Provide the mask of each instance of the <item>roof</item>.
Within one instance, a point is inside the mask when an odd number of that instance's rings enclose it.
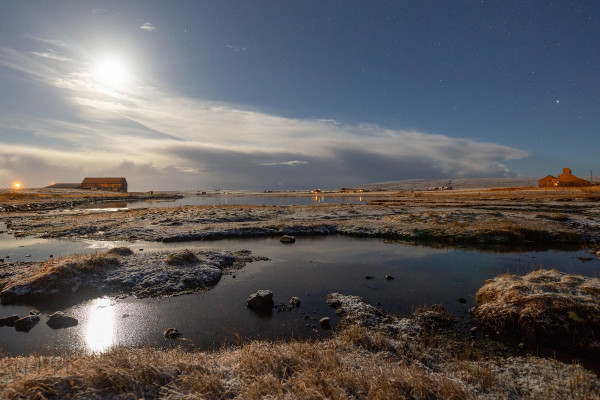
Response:
[[[86,177],[81,184],[81,185],[90,184],[127,184],[126,178],[122,177],[96,177],[94,178]]]
[[[558,179],[558,178],[551,175],[549,175],[539,180],[544,180],[549,178],[552,179],[556,179],[554,180]]]

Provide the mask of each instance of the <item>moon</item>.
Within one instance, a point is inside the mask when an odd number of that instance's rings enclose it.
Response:
[[[127,67],[123,61],[116,58],[107,58],[97,63],[93,70],[93,74],[96,79],[101,85],[116,89],[123,88],[127,83],[130,77]]]

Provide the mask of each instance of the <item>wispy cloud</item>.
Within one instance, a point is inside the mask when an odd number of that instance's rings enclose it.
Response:
[[[50,50],[48,48],[48,50],[44,52],[33,51],[31,54],[38,57],[62,62],[73,61],[67,57],[62,56],[57,53],[56,51]]]
[[[265,163],[261,163],[260,165],[269,166],[282,165],[291,166],[295,166],[309,163],[306,161],[292,160],[292,161],[272,162]]]
[[[150,23],[149,22],[145,22],[147,23],[142,24],[139,28],[146,31],[152,32],[156,30],[157,28]]]
[[[331,120],[291,119],[231,104],[213,102],[184,96],[139,82],[121,90],[105,90],[97,85],[79,62],[52,64],[53,58],[28,54],[5,48],[0,50],[0,64],[35,77],[38,81],[61,90],[61,100],[74,110],[69,118],[50,121],[46,118],[15,117],[10,121],[0,119],[0,125],[19,133],[20,141],[1,144],[0,183],[8,184],[16,174],[26,174],[33,180],[32,185],[43,185],[59,180],[75,179],[74,175],[126,175],[133,189],[167,189],[213,187],[265,188],[280,185],[291,188],[314,187],[335,187],[387,180],[438,177],[491,177],[509,174],[504,162],[527,156],[525,151],[502,145],[409,130],[394,130],[371,124],[347,125]],[[41,150],[39,144],[44,137],[47,150]]]

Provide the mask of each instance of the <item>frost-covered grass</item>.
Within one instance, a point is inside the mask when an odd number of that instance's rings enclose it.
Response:
[[[105,294],[145,297],[176,295],[201,291],[211,287],[219,281],[224,270],[232,268],[240,268],[246,263],[259,259],[246,250],[235,253],[215,250],[206,251],[188,249],[174,252],[167,251],[136,253],[127,248],[116,248],[103,253],[87,255],[77,255],[53,259],[42,263],[35,263],[0,280],[0,297],[3,303],[26,302],[31,300],[42,301],[49,296],[62,296],[67,297],[77,295],[90,297]]]
[[[490,280],[477,292],[475,300],[478,304],[474,311],[473,316],[476,322],[490,331],[515,336],[526,340],[543,342],[569,348],[573,348],[600,355],[600,339],[597,334],[600,330],[600,279],[565,273],[555,270],[545,270],[541,269],[522,276],[506,274]]]
[[[0,397],[8,399],[76,398],[215,399],[539,399],[591,399],[600,397],[600,383],[595,375],[578,366],[534,357],[501,357],[493,355],[484,347],[465,343],[432,323],[447,320],[439,309],[423,309],[408,319],[391,316],[364,305],[357,297],[337,295],[343,309],[341,322],[332,338],[316,341],[271,342],[256,341],[211,352],[189,351],[178,348],[167,350],[144,348],[117,348],[100,355],[6,357],[0,359]]]

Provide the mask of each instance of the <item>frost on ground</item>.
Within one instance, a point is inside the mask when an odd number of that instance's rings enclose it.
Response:
[[[475,300],[478,304],[473,313],[473,317],[477,324],[494,333],[513,336],[519,339],[550,345],[556,345],[569,349],[582,350],[590,354],[600,354],[600,279],[564,273],[556,270],[537,270],[523,276],[505,274],[490,280],[477,292]]]
[[[480,192],[466,193],[462,192],[434,194],[425,193],[388,195],[384,200],[373,200],[368,204],[326,204],[283,206],[189,206],[174,208],[135,209],[110,212],[73,211],[66,213],[5,213],[0,215],[12,233],[18,236],[85,238],[101,240],[146,240],[166,242],[261,236],[343,234],[352,236],[388,238],[412,242],[424,242],[449,245],[495,245],[540,247],[575,246],[600,242],[600,204],[595,196],[586,197],[584,193],[568,193],[558,192],[546,195],[538,190],[527,196],[521,192],[505,192],[487,191],[482,196]]]
[[[327,297],[329,303],[337,308],[341,318],[332,338],[314,341],[268,342],[258,341],[210,352],[184,350],[180,348],[165,350],[146,348],[116,348],[102,354],[55,357],[30,356],[0,358],[0,397],[8,399],[37,398],[103,398],[190,399],[194,398],[231,399],[530,399],[594,399],[600,397],[600,382],[596,376],[579,366],[533,357],[503,356],[475,343],[466,342],[452,334],[452,319],[438,307],[422,309],[405,318],[387,314],[365,303],[359,297],[333,294]]]
[[[230,269],[237,269],[249,262],[264,259],[252,255],[247,249],[238,252],[194,250],[187,249],[175,252],[165,251],[135,253],[127,248],[116,248],[103,253],[88,255],[78,255],[54,259],[41,263],[31,263],[25,268],[15,268],[0,276],[0,298],[3,304],[41,299],[51,296],[57,297],[79,295],[87,297],[105,294],[144,297],[151,297],[186,294],[205,290],[215,285],[220,279],[223,272]]]

